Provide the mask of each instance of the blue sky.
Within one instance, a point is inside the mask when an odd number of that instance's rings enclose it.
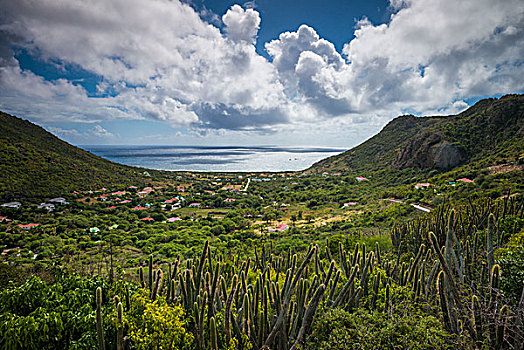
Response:
[[[249,8],[253,6],[260,14],[262,20],[256,45],[258,53],[269,58],[264,47],[265,43],[278,38],[281,33],[287,31],[295,31],[301,24],[306,24],[314,28],[320,36],[332,42],[340,53],[344,44],[351,40],[355,22],[365,16],[370,19],[374,24],[386,23],[390,14],[388,1],[379,1],[375,0],[363,1],[332,0],[328,1],[304,1],[284,0],[280,1],[268,0],[261,0],[245,3]],[[239,3],[232,1],[195,1],[187,2],[200,12],[204,6],[216,14],[223,14],[233,5]]]
[[[352,147],[379,131],[389,121],[400,114],[433,115],[458,113],[484,97],[524,91],[524,2],[517,0],[498,2],[478,0],[301,1],[234,1],[94,0],[88,3],[77,0],[20,0],[15,2],[0,2],[0,12],[6,14],[0,20],[0,109],[34,122],[73,144],[117,144],[302,145]]]

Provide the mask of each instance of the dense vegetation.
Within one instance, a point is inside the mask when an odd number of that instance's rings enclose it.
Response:
[[[147,268],[139,267],[130,274],[119,268],[110,270],[106,281],[98,277],[80,277],[57,269],[49,286],[35,276],[18,286],[11,285],[0,293],[1,334],[0,343],[3,348],[80,348],[87,347],[114,348],[263,349],[313,349],[424,348],[519,348],[524,340],[522,286],[522,275],[507,274],[506,266],[522,264],[522,247],[513,245],[524,236],[524,206],[520,200],[473,203],[474,216],[463,206],[456,211],[443,207],[430,216],[398,226],[392,233],[393,250],[381,250],[379,242],[372,247],[354,242],[350,236],[334,237],[323,246],[314,245],[275,255],[270,245],[263,245],[246,259],[214,249],[206,243],[200,254],[188,259],[179,257],[172,262],[160,264],[154,256],[150,256]]]
[[[134,168],[111,162],[68,144],[28,121],[0,112],[0,200],[6,201],[18,199],[32,199],[44,197],[54,197],[90,186],[122,185],[130,181],[140,182],[144,180],[143,169]]]
[[[427,122],[442,135],[460,140],[462,150],[473,150],[481,140],[470,141],[465,132],[450,126],[469,118],[490,121],[480,129],[489,128],[500,110],[508,111],[514,126],[505,125],[506,135],[493,135],[497,146],[465,154],[466,163],[450,170],[381,166],[394,161],[391,153],[380,151],[393,145],[399,130],[366,145],[356,159],[370,158],[367,164],[334,172],[315,167],[303,173],[229,173],[150,172],[148,177],[140,170],[111,163],[72,147],[15,117],[7,122],[21,149],[7,154],[11,163],[4,166],[8,178],[36,163],[33,174],[38,181],[46,178],[50,186],[38,189],[28,184],[31,175],[4,185],[6,198],[21,201],[20,208],[0,207],[0,348],[5,349],[351,349],[521,349],[524,339],[524,174],[519,156],[523,154],[522,140],[516,139],[522,118],[520,97],[510,96],[500,100],[486,100],[444,124],[445,118],[407,118],[405,133],[398,137],[409,137],[413,120],[427,130]],[[63,178],[56,183],[48,168],[36,169],[46,157],[55,158]],[[34,139],[42,139],[38,150],[19,133],[27,128]],[[64,197],[66,202],[40,206],[54,196]],[[68,173],[69,167],[90,169],[86,174]]]

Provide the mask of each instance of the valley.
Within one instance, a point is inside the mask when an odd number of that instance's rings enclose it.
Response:
[[[36,126],[2,113],[2,169],[0,219],[0,347],[8,349],[28,348],[257,349],[333,349],[384,348],[393,343],[392,348],[518,348],[523,342],[524,284],[524,200],[523,95],[512,95],[483,101],[457,116],[431,118],[399,117],[386,126],[383,131],[356,148],[324,160],[301,172],[240,172],[236,173],[152,171],[113,163],[69,145]],[[444,143],[455,146],[461,162],[421,158]],[[488,123],[469,135],[464,132],[473,123]],[[495,127],[506,132],[482,143]]]

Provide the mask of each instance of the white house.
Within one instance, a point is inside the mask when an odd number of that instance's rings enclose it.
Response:
[[[48,202],[53,203],[59,204],[63,205],[68,204],[68,203],[65,198],[59,197],[58,198],[54,198],[49,200]]]
[[[41,203],[38,207],[40,209],[45,209],[49,211],[50,212],[52,212],[55,208],[54,204]]]
[[[1,205],[2,207],[13,208],[17,209],[18,208],[22,205],[21,204],[20,202],[8,202],[10,203],[5,203]]]

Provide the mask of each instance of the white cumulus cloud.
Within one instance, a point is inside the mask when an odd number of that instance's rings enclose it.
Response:
[[[244,10],[240,5],[233,5],[222,17],[222,18],[228,38],[234,41],[242,41],[250,43],[255,42],[260,25],[261,20],[258,12],[250,8]]]
[[[97,123],[110,119],[155,119],[201,133],[217,130],[266,133],[270,131],[289,131],[289,126],[302,130],[314,125],[316,130],[346,130],[357,123],[368,130],[375,129],[397,115],[405,113],[442,114],[459,112],[468,106],[466,101],[482,96],[524,91],[524,64],[524,3],[520,0],[390,0],[391,17],[385,24],[374,24],[364,16],[358,20],[353,33],[347,33],[348,41],[341,52],[306,23],[294,31],[281,33],[278,38],[265,44],[270,60],[258,54],[255,45],[261,24],[260,14],[253,5],[232,5],[220,19],[205,9],[198,13],[188,5],[177,0],[93,0],[88,2],[74,0],[0,1],[0,103],[0,109],[44,121]],[[63,79],[49,80],[19,65],[12,47],[23,50],[36,59],[62,67],[66,71],[72,67],[83,70],[99,80],[95,91],[88,91],[65,74]]]

